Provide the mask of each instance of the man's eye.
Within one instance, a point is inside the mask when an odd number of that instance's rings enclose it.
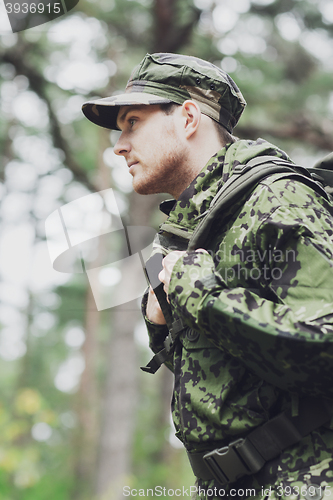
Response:
[[[134,123],[135,125],[136,119],[132,118],[131,118],[130,117],[129,121],[130,126],[133,127]]]

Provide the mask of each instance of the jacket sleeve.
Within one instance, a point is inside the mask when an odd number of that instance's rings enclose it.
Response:
[[[268,215],[256,214],[258,224],[245,241],[251,247],[253,260],[250,267],[258,272],[246,284],[230,286],[228,272],[223,261],[218,262],[207,254],[191,252],[177,261],[172,273],[169,291],[170,300],[185,323],[204,332],[214,345],[237,358],[261,378],[282,389],[305,395],[333,397],[332,381],[333,365],[333,235],[332,219],[324,209],[314,210],[310,202],[307,206],[280,206]],[[245,262],[244,266],[250,266],[249,262]]]

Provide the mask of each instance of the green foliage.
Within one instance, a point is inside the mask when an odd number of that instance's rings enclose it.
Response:
[[[170,422],[166,416],[161,413],[161,407],[155,403],[160,399],[160,393],[165,382],[162,371],[155,376],[153,381],[149,385],[145,384],[144,374],[141,375],[141,396],[134,443],[133,450],[133,476],[130,482],[130,487],[138,490],[143,489],[154,488],[158,486],[168,488],[179,488],[191,486],[194,482],[193,474],[189,466],[188,460],[184,449],[180,448],[173,448],[169,442],[169,438],[174,429],[170,427]]]
[[[296,161],[312,163],[333,148],[332,52],[333,18],[322,2],[309,0],[283,0],[262,4],[251,1],[248,11],[232,1],[177,0],[163,3],[169,8],[162,10],[159,0],[81,0],[74,11],[39,30],[28,30],[17,35],[3,35],[0,40],[0,86],[2,111],[0,115],[0,152],[1,156],[0,193],[4,199],[4,208],[0,215],[3,223],[3,239],[8,228],[14,230],[25,222],[34,232],[29,249],[21,236],[12,251],[15,264],[12,278],[6,267],[11,258],[2,256],[0,267],[3,307],[0,313],[0,323],[3,329],[0,346],[0,375],[2,388],[0,406],[0,499],[6,500],[82,500],[91,494],[79,491],[78,484],[82,482],[82,460],[73,444],[86,439],[87,429],[84,425],[89,383],[96,389],[96,414],[102,414],[102,395],[109,363],[107,345],[114,335],[112,311],[101,311],[94,336],[96,343],[84,389],[76,384],[67,391],[56,386],[57,377],[68,360],[89,358],[89,349],[82,344],[71,345],[66,336],[70,328],[86,329],[88,320],[87,295],[88,283],[85,275],[74,275],[62,284],[53,276],[45,285],[30,284],[34,274],[48,274],[51,264],[43,264],[43,254],[35,254],[25,266],[32,269],[30,278],[18,279],[16,271],[25,260],[30,247],[33,253],[45,240],[44,220],[60,206],[106,185],[117,190],[115,158],[103,171],[102,152],[113,145],[109,136],[83,118],[80,110],[81,104],[97,95],[106,96],[123,89],[132,69],[148,51],[169,51],[182,52],[209,60],[227,70],[238,84],[249,104],[235,133],[242,137],[261,136],[276,143],[293,156]],[[131,486],[136,489],[160,486],[174,488],[193,484],[193,478],[184,451],[173,447],[169,441],[170,425],[164,411],[160,377],[148,379],[141,374],[135,432],[133,437]],[[106,260],[120,254],[121,241],[116,240],[114,247],[105,245]],[[10,337],[19,336],[16,351],[10,348]],[[161,221],[158,211],[151,214],[152,225]],[[121,192],[122,198],[129,207],[131,193]],[[34,426],[44,423],[44,438]],[[92,464],[92,474],[86,480],[92,487],[95,478]],[[92,449],[97,450],[98,427]],[[17,167],[20,176],[10,176]]]
[[[0,491],[2,499],[15,500],[41,499],[51,498],[55,500],[69,498],[68,495],[71,478],[64,464],[68,462],[68,455],[63,447],[56,443],[44,444],[43,431],[51,433],[59,428],[59,420],[57,415],[49,406],[50,395],[46,400],[36,388],[26,387],[17,391],[15,397],[10,400],[2,399],[0,409],[0,429],[1,437],[0,460]],[[39,437],[37,442],[32,437],[32,433]],[[54,475],[57,475],[58,481],[54,484]],[[44,486],[48,483],[48,487]]]

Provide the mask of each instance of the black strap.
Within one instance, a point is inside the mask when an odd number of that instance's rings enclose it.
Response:
[[[169,330],[172,328],[172,323],[173,323],[170,304],[168,303],[163,287],[163,283],[159,280],[158,276],[160,272],[163,268],[162,263],[164,256],[162,253],[154,253],[148,260],[145,265],[145,272],[147,280],[153,289],[162,311],[165,319]]]
[[[286,173],[306,184],[319,193],[329,201],[329,196],[320,183],[313,178],[308,170],[303,167],[294,164],[286,160],[272,156],[262,156],[250,160],[247,164],[236,166],[232,174],[213,199],[208,210],[199,216],[202,220],[198,224],[192,235],[188,248],[189,252],[204,245],[212,225],[217,216],[221,216],[231,205],[238,201],[248,193],[248,194],[265,178],[276,173]]]
[[[199,479],[206,480],[216,479],[222,485],[234,482],[243,476],[257,473],[269,461],[279,456],[282,451],[297,443],[305,436],[316,429],[329,422],[333,415],[333,401],[308,397],[300,400],[298,416],[293,417],[290,410],[281,413],[253,431],[245,438],[232,442],[227,446],[210,451],[194,453],[188,452],[189,459],[194,473]]]
[[[307,169],[314,178],[328,186],[333,187],[333,170],[324,169],[324,168],[309,167]]]
[[[176,315],[171,313],[171,307],[167,300],[163,287],[163,283],[158,279],[159,272],[163,269],[162,262],[164,255],[161,253],[156,253],[146,262],[145,271],[147,279],[153,289],[164,316],[169,332],[164,341],[164,348],[156,354],[153,357],[146,366],[139,368],[148,373],[154,374],[166,360],[168,356],[172,351],[174,347],[176,338],[177,338],[180,332],[184,330],[184,326],[180,318],[176,317]]]
[[[148,362],[146,366],[141,366],[140,369],[145,372],[149,373],[154,374],[167,359],[168,355],[167,349],[165,348],[164,348],[152,357],[150,361]]]

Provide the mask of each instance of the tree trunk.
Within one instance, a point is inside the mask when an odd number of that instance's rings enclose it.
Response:
[[[85,362],[85,368],[82,374],[75,404],[79,425],[78,431],[74,439],[75,453],[75,475],[76,479],[73,494],[74,499],[80,500],[86,497],[87,489],[91,490],[91,484],[93,483],[96,464],[97,423],[98,407],[98,397],[96,373],[97,338],[100,321],[99,313],[96,309],[94,298],[90,286],[87,287],[85,310],[85,341],[82,350]]]
[[[101,324],[101,313],[97,309],[92,289],[87,279],[87,284],[85,308],[85,341],[82,348],[82,352],[85,363],[85,367],[81,377],[80,383],[75,403],[79,424],[78,432],[75,437],[75,473],[76,479],[73,494],[75,500],[87,499],[87,492],[91,498],[91,493],[96,476],[98,440],[98,419],[100,412],[99,403],[100,397],[97,380],[96,365],[98,346],[98,336]],[[96,189],[101,190],[110,188],[110,173],[103,161],[102,154],[108,144],[108,135],[105,130],[101,130],[99,135],[100,141],[99,156],[97,160],[97,169],[95,183]],[[98,251],[93,267],[98,267],[102,265],[105,259],[106,251],[104,240],[100,238],[98,244]]]
[[[136,326],[141,317],[138,300],[128,302],[128,291],[132,289],[133,283],[142,278],[142,269],[131,263],[127,262],[122,268],[122,278],[117,289],[117,298],[123,304],[114,308],[110,312],[110,317],[112,328],[107,355],[108,363],[108,369],[103,406],[103,417],[97,474],[96,492],[99,499],[108,500],[119,500],[123,498],[123,488],[128,482],[131,471],[131,461],[132,441],[135,422],[138,389],[137,382],[139,371],[136,348],[133,333]],[[139,219],[141,226],[148,226],[152,207],[156,202],[156,197],[139,197],[133,193],[131,200],[130,212],[131,216],[131,225],[135,226]],[[147,245],[143,238],[142,232],[138,231],[131,242],[134,248],[143,248]]]

